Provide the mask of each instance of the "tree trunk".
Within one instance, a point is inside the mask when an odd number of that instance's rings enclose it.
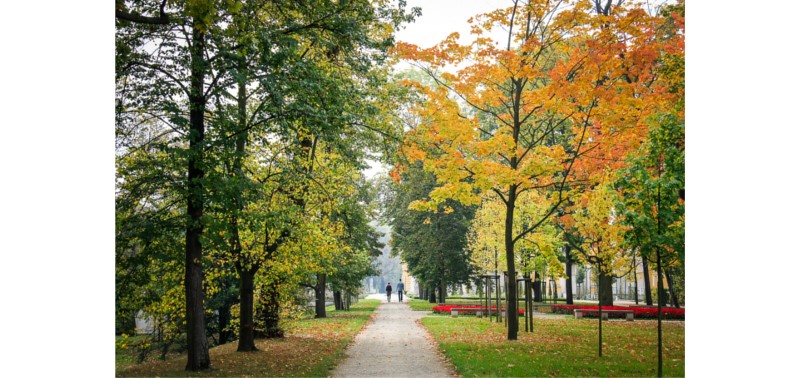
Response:
[[[663,282],[661,278],[661,263],[660,248],[657,248],[657,273],[659,278],[657,282],[658,296],[658,307],[657,311],[658,317],[658,364],[658,371],[657,376],[662,378],[663,374],[662,368],[663,364],[663,356],[662,352],[663,348],[662,340],[662,316],[663,298],[662,300],[663,292]],[[659,228],[659,234],[660,232],[660,226]]]
[[[653,305],[653,301],[651,291],[651,284],[647,258],[646,258],[642,254],[643,277],[645,285],[645,301],[646,305],[651,306]]]
[[[636,255],[635,251],[632,253],[633,257],[633,264],[634,284],[634,292],[635,304],[637,305],[639,304],[638,287],[638,281],[636,269],[637,264],[636,263]]]
[[[333,293],[334,297],[334,301],[335,309],[338,310],[343,310],[342,292],[340,291],[336,291]]]
[[[533,301],[536,302],[542,302],[542,293],[540,277],[538,273],[539,272],[534,272],[533,290],[534,296]]]
[[[516,185],[511,185],[509,189],[508,197],[506,206],[505,233],[504,237],[507,263],[507,274],[509,279],[516,280],[514,243],[513,238],[513,224],[516,196]],[[507,285],[508,289],[506,294],[507,302],[507,314],[517,315],[518,300],[517,285]],[[508,320],[507,325],[508,329],[507,340],[516,340],[519,328],[518,316],[508,316]],[[516,170],[516,155],[512,159],[512,166]]]
[[[239,352],[248,352],[257,350],[254,342],[255,336],[254,305],[254,277],[255,273],[254,269],[249,269],[245,268],[238,271],[240,278],[240,312],[239,335],[239,340],[237,350]]]
[[[436,298],[436,290],[431,288],[427,288],[426,290],[428,293],[428,297],[429,303],[437,303]]]
[[[613,298],[612,281],[612,277],[600,268],[598,268],[599,276],[598,285],[598,293],[599,303],[604,306],[613,306]]]
[[[664,286],[663,281],[664,280],[663,269],[661,269],[658,273],[657,277],[658,281],[657,289],[658,291],[657,296],[657,300],[662,308],[667,306],[667,290]]]
[[[317,274],[317,282],[314,288],[315,292],[315,318],[326,318],[325,298],[326,284],[326,274]]]
[[[552,299],[554,304],[557,303],[558,293],[558,287],[556,282],[553,282],[552,291]]]
[[[674,283],[669,269],[665,269],[665,273],[668,286],[668,288],[672,305],[675,308],[681,308],[678,300],[678,296],[676,295],[676,291],[674,287]]]
[[[205,97],[203,92],[206,67],[204,58],[205,44],[204,33],[194,26],[192,33],[189,106],[190,110],[188,168],[187,182],[187,210],[188,220],[185,239],[185,269],[186,325],[188,354],[186,370],[193,371],[210,369],[210,361],[205,319],[202,262],[203,258],[202,245],[200,239],[203,232],[202,218],[203,214],[203,186],[202,182],[205,172],[203,166]]]
[[[444,280],[440,280],[439,287],[439,302],[437,303],[443,304],[447,303],[446,302],[446,284]]]
[[[572,266],[571,249],[569,245],[565,245],[566,275],[566,305],[573,305],[572,278]]]
[[[224,304],[218,309],[219,313],[218,317],[219,321],[219,343],[220,345],[224,344],[228,342],[232,335],[231,331],[226,329],[230,326],[231,315],[230,311],[233,303],[230,301],[226,300]]]
[[[266,338],[280,338],[284,337],[284,332],[280,327],[279,323],[280,301],[280,295],[278,286],[278,282],[273,281],[267,284],[265,288],[266,294],[265,292],[266,297],[264,305],[264,315],[265,327],[264,334]]]

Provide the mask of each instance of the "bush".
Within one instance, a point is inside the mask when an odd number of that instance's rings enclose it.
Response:
[[[603,306],[603,310],[634,310],[634,318],[643,319],[657,319],[658,313],[657,307],[639,307],[633,306],[629,307],[615,306]],[[593,312],[583,312],[584,316],[589,317],[598,317],[598,306],[557,305],[552,306],[552,313],[573,315],[574,309],[591,310],[596,310]],[[681,320],[685,320],[685,309],[667,308],[662,308],[662,319]],[[623,313],[610,313],[608,318],[625,318]]]

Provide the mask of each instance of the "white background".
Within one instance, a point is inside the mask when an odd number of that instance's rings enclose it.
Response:
[[[114,371],[114,25],[112,1],[83,4],[61,1],[5,2],[0,31],[0,126],[0,287],[3,305],[0,312],[3,376],[79,375],[84,376],[112,376]],[[797,15],[800,8],[795,2],[693,1],[687,5],[687,344],[687,376],[785,376],[796,369],[797,311],[793,312],[800,264],[797,241],[800,206],[798,198],[798,108]],[[424,15],[419,25],[431,18],[443,29],[422,33],[439,39],[471,13],[465,11],[482,1],[422,1]]]

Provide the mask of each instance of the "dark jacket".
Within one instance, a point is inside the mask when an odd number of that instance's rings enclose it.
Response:
[[[385,289],[385,290],[387,293],[392,291],[392,289],[391,284],[387,284],[386,288]]]

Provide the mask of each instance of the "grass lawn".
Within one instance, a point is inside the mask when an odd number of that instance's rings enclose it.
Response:
[[[417,311],[431,311],[433,307],[437,305],[436,303],[430,303],[426,300],[418,299],[409,299],[408,304],[412,310]]]
[[[598,357],[597,321],[572,319],[535,319],[535,332],[529,333],[520,330],[517,341],[508,341],[504,325],[472,317],[457,317],[428,316],[421,320],[460,374],[465,377],[484,376],[514,376],[518,377],[547,376],[657,376],[657,325],[655,320],[617,321],[607,321],[603,323],[603,358]],[[664,335],[664,376],[685,376],[685,323],[681,321],[664,321],[663,325]],[[520,326],[524,331],[524,323],[520,322]]]
[[[185,372],[186,359],[185,355],[162,361],[151,361],[140,364],[129,364],[127,358],[120,357],[121,353],[117,350],[117,376],[146,376],[150,377],[185,376],[275,376],[326,377],[338,361],[344,357],[344,350],[366,323],[379,304],[380,300],[363,300],[351,306],[351,311],[328,311],[326,319],[308,319],[288,321],[284,324],[286,335],[285,339],[269,340],[256,340],[258,352],[236,353],[237,344],[236,340],[209,350],[213,370],[195,373]]]

